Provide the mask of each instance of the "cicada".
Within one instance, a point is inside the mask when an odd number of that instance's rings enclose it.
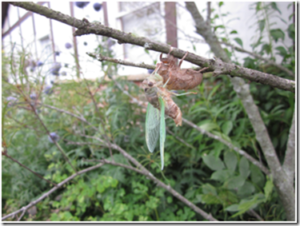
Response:
[[[164,86],[160,86],[160,82],[156,80],[156,76],[151,76],[143,81],[143,85],[146,96],[148,103],[146,115],[145,131],[147,146],[150,152],[154,151],[158,138],[160,138],[160,146],[161,164],[161,168],[163,171],[164,163],[164,145],[166,137],[166,129],[165,116],[168,116],[172,118],[177,126],[182,126],[182,114],[180,109],[175,102],[171,98],[172,95],[186,95],[184,94],[175,94],[164,88]]]
[[[170,90],[187,90],[192,89],[199,85],[202,81],[203,76],[202,72],[208,69],[207,67],[197,71],[190,69],[181,69],[180,67],[183,61],[188,54],[188,52],[186,53],[177,65],[177,60],[174,56],[170,55],[172,48],[173,50],[172,46],[166,58],[162,58],[162,54],[160,55],[160,59],[161,63],[157,63],[156,70],[158,74],[162,77],[162,81],[165,85],[166,83],[166,88]]]

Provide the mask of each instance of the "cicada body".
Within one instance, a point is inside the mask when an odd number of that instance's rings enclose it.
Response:
[[[177,65],[177,60],[174,56],[170,55],[172,48],[171,49],[166,58],[162,58],[162,53],[160,56],[160,61],[162,62],[157,64],[156,69],[157,73],[162,77],[164,85],[165,83],[168,90],[187,90],[192,89],[199,85],[202,81],[203,75],[201,72],[206,70],[209,68],[204,68],[199,71],[197,71],[190,69],[180,69],[180,67],[184,59],[188,54],[188,52],[187,52]]]
[[[143,81],[144,89],[148,103],[146,117],[145,130],[146,140],[147,146],[150,152],[153,152],[159,137],[160,137],[160,144],[161,166],[162,170],[164,166],[164,144],[166,136],[166,130],[165,115],[166,115],[172,118],[177,126],[182,124],[182,114],[180,109],[172,99],[169,91],[162,87],[157,86],[158,83],[152,78],[149,78]]]
[[[160,110],[160,107],[158,99],[160,96],[164,102],[165,108],[165,115],[166,115],[173,119],[177,127],[182,125],[182,114],[180,109],[171,97],[172,93],[163,87],[162,86],[158,87],[156,81],[151,79],[152,78],[149,78],[145,80],[144,79],[143,84],[147,101],[153,105],[156,108]]]

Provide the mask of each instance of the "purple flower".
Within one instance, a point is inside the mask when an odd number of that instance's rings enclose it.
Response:
[[[32,100],[36,100],[37,97],[35,93],[31,93],[30,96],[30,97]]]
[[[102,6],[100,3],[94,3],[93,8],[94,6],[95,11],[97,11],[101,10]]]
[[[6,98],[7,101],[12,102],[16,101],[18,99],[12,96],[10,96]]]
[[[47,94],[52,94],[53,92],[52,86],[53,87],[52,85],[46,85],[46,87],[44,89],[44,93]]]
[[[70,43],[66,43],[65,46],[66,49],[68,49],[72,48],[72,45]]]
[[[48,139],[50,143],[53,143],[58,141],[59,140],[59,136],[54,132],[51,132],[49,137],[48,135]]]
[[[53,67],[50,69],[51,74],[54,75],[58,76],[59,75],[59,71],[61,67],[61,64],[59,63],[55,63],[51,66]]]
[[[38,67],[43,65],[44,63],[40,61],[38,61],[37,64]]]
[[[75,5],[80,8],[84,8],[85,6],[89,4],[89,2],[75,2]]]

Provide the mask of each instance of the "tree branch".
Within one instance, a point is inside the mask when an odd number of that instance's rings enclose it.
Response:
[[[159,52],[168,53],[170,49],[169,45],[158,42],[155,42],[149,39],[142,37],[137,37],[131,34],[107,27],[97,22],[91,23],[85,19],[79,20],[54,10],[33,3],[23,2],[11,2],[11,4],[28,10],[58,21],[71,26],[78,28],[74,35],[79,36],[89,34],[101,35],[117,39],[119,43],[128,43],[140,46],[150,50],[159,51]],[[235,76],[245,78],[255,82],[259,82],[268,85],[281,89],[295,92],[295,81],[284,79],[277,76],[246,68],[230,63],[223,62],[220,66],[221,59],[218,62],[190,53],[186,56],[185,60],[200,66],[203,67],[208,67],[216,72],[214,74],[230,74],[231,76]],[[171,53],[174,57],[182,58],[186,52],[175,47]],[[219,57],[224,60],[227,56]]]
[[[269,64],[274,66],[285,72],[290,76],[294,78],[295,76],[293,72],[279,64],[271,60],[265,58],[260,55],[257,54],[246,50],[242,48],[236,46],[232,44],[225,42],[220,42],[223,44],[231,47],[239,52],[247,53],[248,54]]]
[[[295,111],[294,114],[292,124],[290,129],[286,152],[284,161],[283,166],[283,168],[285,171],[292,186],[295,172]]]
[[[258,108],[255,104],[252,96],[249,89],[249,85],[245,84],[243,80],[239,78],[231,78],[231,82],[232,82],[235,90],[242,102],[247,113],[256,135],[256,138],[260,145],[267,161],[269,167],[270,167],[272,175],[274,179],[274,183],[279,195],[285,209],[286,215],[288,220],[293,221],[295,220],[295,193],[294,188],[289,182],[287,176],[280,163],[266,128],[259,112]],[[191,14],[194,20],[196,25],[197,33],[201,35],[206,41],[215,55],[221,58],[226,62],[230,62],[230,60],[226,53],[222,48],[215,34],[211,32],[208,28],[206,23],[197,8],[194,2],[186,2],[186,8]]]
[[[207,2],[207,17],[206,22],[208,25],[209,27],[211,23],[211,17],[210,19],[211,15],[211,2]]]

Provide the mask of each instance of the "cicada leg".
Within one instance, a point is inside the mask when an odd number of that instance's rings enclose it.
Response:
[[[165,88],[169,81],[171,77],[169,74],[169,77],[165,84],[164,83],[163,88]]]
[[[172,45],[170,48],[170,50],[167,56],[168,58],[173,49]]]
[[[180,61],[178,65],[178,67],[179,69],[183,61],[188,54],[190,52],[187,52]]]

